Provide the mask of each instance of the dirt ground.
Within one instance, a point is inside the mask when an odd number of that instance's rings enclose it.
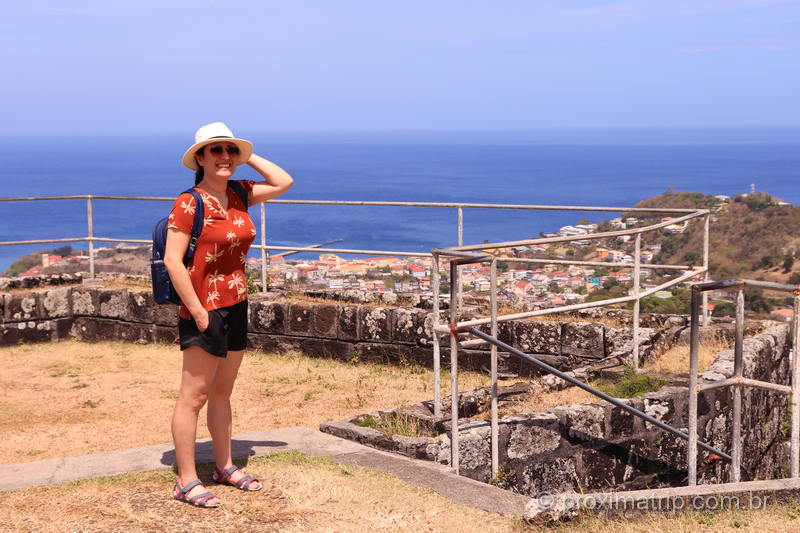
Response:
[[[0,465],[167,442],[171,440],[170,419],[180,379],[181,353],[175,345],[64,342],[0,348],[0,429]],[[318,427],[321,422],[338,420],[361,413],[400,406],[433,398],[431,370],[416,366],[399,367],[376,364],[350,363],[292,355],[279,355],[250,351],[245,356],[233,396],[234,434],[290,426]],[[480,373],[464,372],[460,374],[460,390],[470,390],[488,384],[488,378]],[[449,391],[449,373],[443,376],[443,395]],[[202,422],[198,429],[198,439],[209,436]]]

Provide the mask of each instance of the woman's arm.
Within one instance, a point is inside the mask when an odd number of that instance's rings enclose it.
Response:
[[[264,158],[253,153],[247,163],[263,177],[265,181],[254,183],[251,195],[249,199],[249,205],[257,204],[278,196],[287,191],[293,185],[293,180],[289,174],[279,166]]]
[[[198,328],[202,333],[208,326],[208,314],[202,305],[192,285],[187,269],[183,263],[183,258],[188,247],[191,236],[175,228],[170,228],[167,233],[164,262],[173,285],[182,302],[184,303],[194,319]]]

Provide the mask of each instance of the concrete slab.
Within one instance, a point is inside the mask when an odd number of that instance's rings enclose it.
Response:
[[[335,463],[367,467],[391,473],[405,482],[432,490],[458,503],[501,514],[522,515],[530,498],[459,476],[446,466],[387,453],[308,428],[292,427],[235,435],[232,440],[233,457],[238,459],[292,450],[313,455],[330,457]],[[77,456],[0,466],[0,491],[18,490],[23,488],[126,473],[172,468],[175,458],[172,443],[132,448]],[[213,456],[210,439],[197,441],[196,453],[198,463],[213,462]]]

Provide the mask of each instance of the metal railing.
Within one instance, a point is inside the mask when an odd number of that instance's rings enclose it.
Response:
[[[702,209],[650,208],[464,203],[351,201],[270,200],[269,204],[336,206],[451,208],[456,210],[457,247],[434,249],[429,253],[341,248],[279,246],[266,244],[267,228],[265,203],[260,204],[260,243],[251,247],[261,251],[261,275],[262,291],[267,289],[268,251],[356,254],[431,258],[431,279],[434,339],[433,346],[434,415],[441,419],[441,370],[440,335],[450,334],[451,392],[453,427],[450,464],[458,471],[458,341],[454,331],[480,331],[473,327],[490,323],[492,337],[496,338],[498,322],[629,302],[633,302],[632,366],[639,366],[640,299],[698,276],[708,277],[710,211]],[[633,269],[633,293],[623,297],[498,316],[497,311],[497,262],[608,267]],[[464,209],[492,209],[542,211],[569,211],[660,214],[679,215],[675,218],[647,226],[615,231],[567,236],[557,236],[465,246],[463,242]],[[635,237],[633,263],[542,258],[507,258],[484,252],[501,248],[613,238],[627,235]],[[702,266],[685,265],[643,264],[641,253],[641,238],[643,234],[660,230],[671,225],[685,223],[702,216],[704,224]],[[60,200],[86,200],[87,233],[86,237],[8,241],[0,242],[0,246],[13,245],[76,242],[88,242],[90,274],[95,275],[94,242],[117,242],[150,244],[152,240],[112,237],[98,237],[94,235],[93,200],[152,201],[174,202],[174,197],[112,196],[102,195],[64,196],[0,198],[0,202]],[[458,311],[462,292],[458,266],[477,261],[490,262],[490,317],[458,322]],[[491,343],[492,437],[492,475],[498,472],[497,369],[497,342],[479,337],[479,343]],[[440,261],[450,257],[450,325],[440,325]],[[680,276],[645,290],[641,284],[641,271],[643,266],[651,270],[684,271]],[[707,298],[703,293],[703,317],[708,321]],[[702,444],[722,457],[726,455]]]
[[[690,367],[689,396],[688,481],[690,486],[697,483],[698,396],[700,392],[723,387],[733,387],[732,429],[731,434],[731,482],[739,482],[741,477],[742,449],[741,429],[742,417],[742,388],[746,386],[781,392],[791,396],[790,477],[797,478],[800,471],[800,370],[798,366],[798,354],[800,350],[800,286],[761,281],[735,279],[731,280],[699,283],[692,286],[691,303]],[[791,386],[776,384],[743,377],[744,365],[743,354],[745,287],[757,288],[794,294],[793,303],[794,314],[791,327],[793,344],[790,362]],[[736,325],[734,349],[734,371],[732,378],[706,383],[699,383],[698,369],[699,351],[699,295],[715,290],[736,291]]]
[[[439,324],[439,298],[433,298],[433,329],[437,335],[433,344],[434,380],[434,417],[442,417],[439,335],[450,335],[451,418],[453,430],[451,434],[451,467],[459,472],[458,397],[458,348],[486,342],[490,343],[491,403],[491,471],[493,476],[499,472],[497,378],[497,343],[483,338],[461,344],[456,334],[481,325],[490,325],[491,337],[496,340],[499,322],[566,312],[629,302],[633,302],[631,365],[638,368],[639,354],[640,303],[642,298],[697,277],[708,278],[709,230],[710,214],[709,210],[670,210],[684,214],[680,217],[643,227],[584,235],[550,237],[445,248],[433,250],[432,289],[435,295],[439,290],[439,262],[441,256],[450,258],[450,319],[447,325]],[[607,267],[630,268],[634,269],[632,295],[591,302],[555,307],[499,316],[497,312],[497,262],[532,262],[553,263],[548,259],[533,259],[507,258],[486,252],[502,248],[610,238],[625,235],[634,235],[634,264],[617,262],[600,263]],[[686,271],[675,278],[645,290],[641,287],[641,236],[646,233],[659,230],[670,225],[688,221],[700,217],[704,219],[702,267],[688,265],[653,265],[647,264],[647,268],[669,270]],[[490,317],[459,321],[460,287],[459,266],[473,263],[490,263]],[[646,208],[632,209],[597,207],[592,209],[598,211],[651,212],[664,212],[667,210]],[[558,260],[558,264],[586,265],[597,266],[597,262]],[[708,322],[707,296],[703,296],[704,323]]]

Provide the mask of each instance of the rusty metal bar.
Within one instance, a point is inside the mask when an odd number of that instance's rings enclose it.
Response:
[[[265,203],[260,203],[260,226],[261,256],[261,270],[262,294],[266,293],[268,288],[267,271],[267,266],[268,254],[266,248],[266,214]]]
[[[703,255],[703,266],[706,270],[706,273],[704,277],[704,281],[709,282],[709,258],[710,236],[710,214],[706,214],[704,218]],[[708,326],[710,323],[710,314],[708,308],[708,293],[703,292],[702,304],[703,306],[703,326]]]
[[[794,313],[792,325],[792,329],[793,347],[791,361],[790,360],[792,394],[791,403],[790,472],[791,477],[796,478],[800,475],[800,296],[796,295],[793,300],[793,309]]]
[[[459,472],[459,433],[458,392],[458,341],[454,332],[451,329],[450,336],[451,382],[451,466],[457,475]],[[460,282],[458,274],[458,262],[455,260],[450,262],[450,278],[451,284],[450,297],[450,325],[454,324],[458,321],[457,292],[454,287]]]
[[[747,287],[751,287],[782,292],[796,293],[800,292],[800,286],[787,284],[763,281],[739,279],[728,279],[730,280],[713,281],[709,282],[697,283],[692,286],[693,290],[701,291],[720,290],[729,290]]]
[[[731,467],[731,481],[735,483],[740,481],[740,470],[742,457],[741,438],[742,394],[742,389],[741,382],[736,382],[733,386],[732,440],[732,455],[733,459]],[[741,289],[737,291],[736,306],[735,340],[734,349],[734,381],[743,378],[743,341],[744,319],[744,293]]]
[[[537,210],[551,210],[595,212],[599,211],[616,212],[661,213],[667,214],[694,213],[708,210],[701,210],[682,208],[645,208],[623,207],[583,206],[564,206],[542,205],[466,203],[416,202],[361,201],[317,200],[295,200],[273,199],[265,202],[271,204],[302,205],[315,205],[328,206],[335,205],[350,206],[425,207],[492,209]],[[71,195],[67,196],[11,197],[0,197],[0,202],[25,201],[85,199],[91,196],[96,199],[119,200],[168,201],[174,201],[175,197],[118,196],[113,195]]]
[[[487,250],[510,247],[561,242],[567,242],[579,240],[591,240],[650,232],[677,223],[704,215],[707,211],[703,210],[699,210],[678,218],[645,227],[614,231],[572,236],[546,237],[542,238],[512,241],[488,243],[440,249],[440,252],[444,255],[448,254],[452,251],[466,251]]]
[[[691,326],[690,333],[690,362],[689,395],[688,434],[687,464],[688,472],[688,485],[693,486],[697,484],[697,454],[698,432],[697,426],[698,420],[698,365],[699,333],[698,329],[699,321],[699,292],[692,289],[690,307],[691,317],[690,322]]]
[[[566,373],[562,372],[532,356],[521,351],[475,328],[457,328],[459,332],[468,332],[528,362],[545,371],[554,375],[602,399],[623,410],[683,439],[688,439],[691,443],[691,434],[688,435],[682,431],[667,424],[585,383]],[[695,446],[695,453],[698,446],[728,461],[732,459],[728,454],[714,448],[707,443],[696,441]]]
[[[628,302],[634,300],[634,296],[627,296],[617,298],[585,303],[563,306],[507,315],[502,315],[497,318],[500,322],[545,315],[588,308],[599,307],[615,304]],[[704,273],[704,270],[701,269],[688,272],[674,279],[652,288],[641,292],[640,297],[644,298],[667,287],[678,284],[691,278]],[[458,327],[477,326],[491,323],[491,318],[481,318],[458,323]],[[438,332],[447,333],[450,329],[445,326],[439,326]]]
[[[91,195],[86,199],[87,203],[87,227],[88,251],[89,259],[90,275],[93,279],[95,276],[94,250],[93,241],[93,220],[92,199]]]
[[[515,263],[533,263],[542,264],[588,266],[628,268],[633,268],[634,264],[630,263],[612,262],[563,260],[544,258],[515,258],[495,256],[498,262]],[[649,270],[689,270],[695,267],[688,265],[675,265],[645,264],[645,268]]]
[[[498,360],[497,345],[491,344],[491,392],[491,469],[492,477],[497,476],[499,469],[499,438],[498,415]],[[490,303],[491,327],[491,336],[497,339],[498,333],[497,310],[497,276],[496,261],[492,261],[490,267],[490,284],[491,288]]]
[[[703,392],[714,389],[737,385],[738,384],[745,386],[759,388],[776,391],[791,395],[793,392],[792,387],[778,384],[760,381],[742,377],[743,378],[730,378],[708,383],[698,384],[697,388],[698,392]]]
[[[433,372],[434,386],[434,416],[438,421],[442,416],[441,387],[441,365],[440,342],[439,333],[435,330],[439,324],[439,299],[440,285],[439,256],[433,253],[432,258],[431,278],[432,296],[432,330]]]
[[[632,367],[637,370],[639,366],[639,343],[640,311],[641,302],[640,289],[641,291],[640,280],[641,244],[641,234],[637,234],[635,238],[634,266],[633,295],[635,299],[633,303],[633,310],[632,355]]]

